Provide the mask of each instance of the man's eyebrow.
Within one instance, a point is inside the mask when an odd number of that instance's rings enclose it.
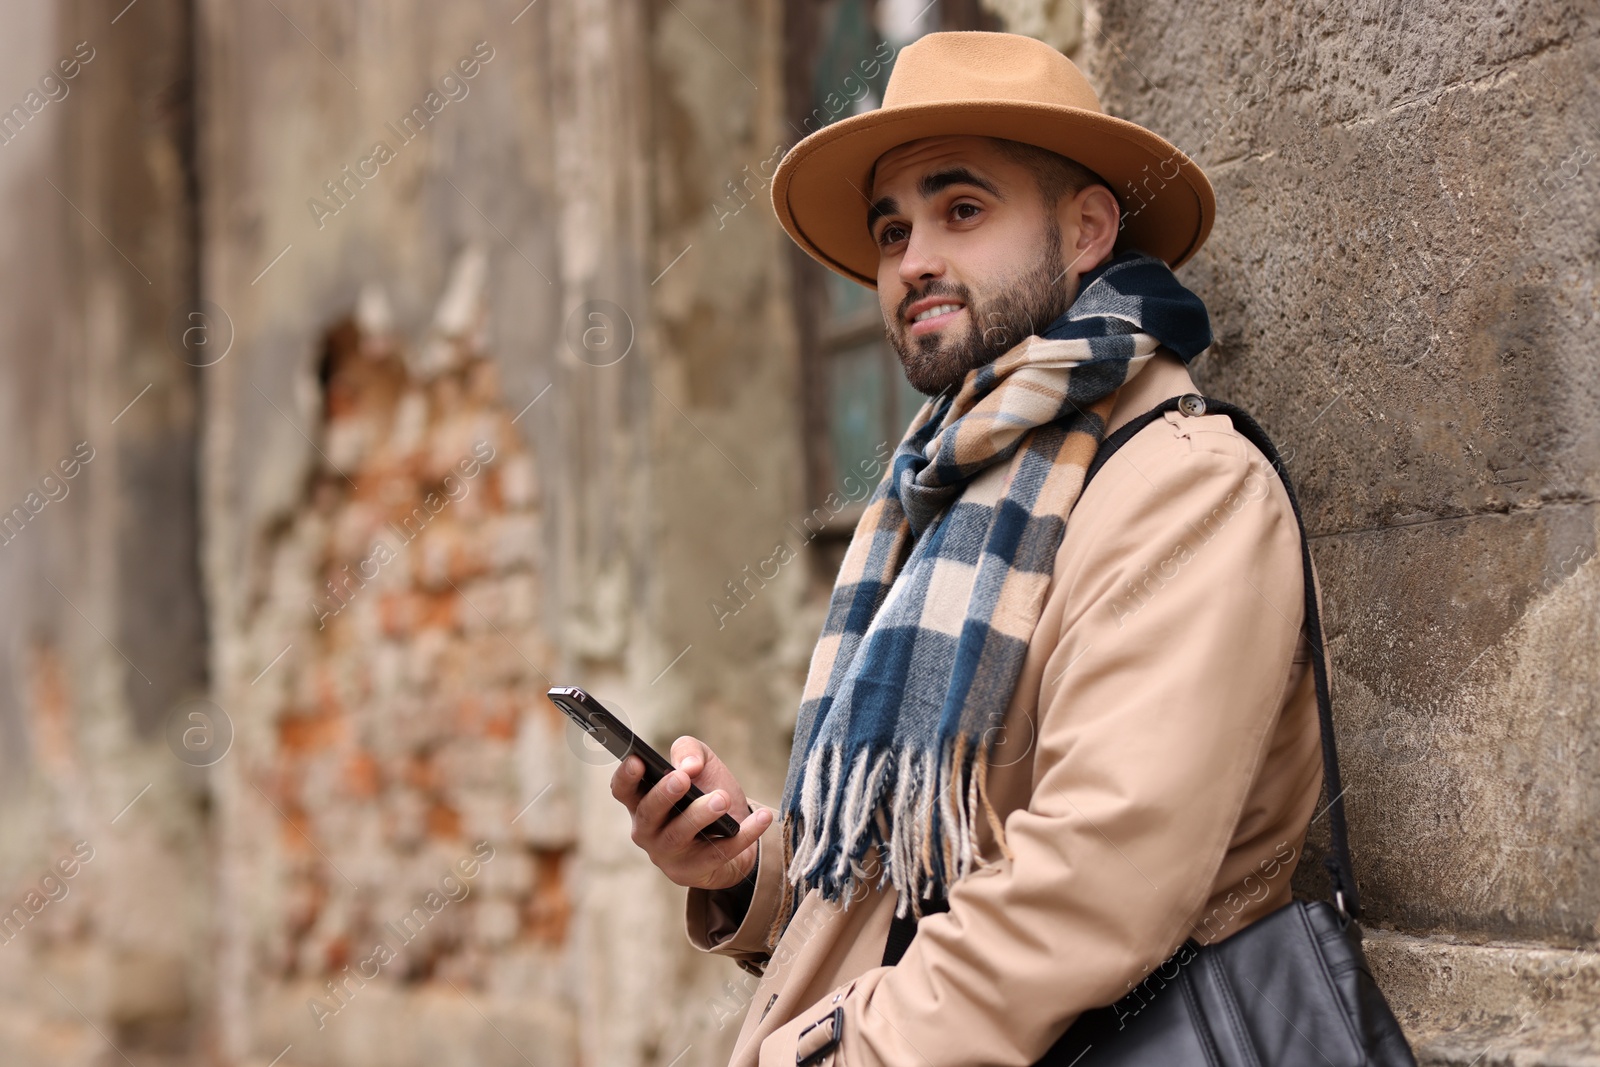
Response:
[[[1004,199],[997,188],[986,179],[960,165],[925,175],[919,183],[919,191],[925,199],[931,197],[936,193],[951,185],[960,184],[969,184],[982,189],[998,199]]]
[[[897,202],[892,196],[884,196],[871,204],[867,216],[867,226],[870,235],[876,223],[880,218],[897,213],[900,209]]]
[[[963,166],[955,166],[927,174],[918,182],[918,191],[926,200],[951,185],[966,184],[982,189],[1001,201],[1005,199],[993,183]],[[881,218],[899,212],[898,202],[892,197],[885,196],[872,203],[867,214],[867,225],[870,235],[877,221]]]

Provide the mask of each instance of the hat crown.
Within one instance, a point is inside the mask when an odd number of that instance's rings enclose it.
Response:
[[[884,95],[883,108],[932,103],[964,102],[975,100],[1028,102],[1071,107],[1104,114],[1098,95],[1076,64],[1046,43],[1017,34],[974,31],[948,31],[927,34],[902,49],[897,56]]]

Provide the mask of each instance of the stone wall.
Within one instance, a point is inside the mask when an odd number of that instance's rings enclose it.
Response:
[[[1600,423],[1593,403],[1600,204],[1600,19],[1591,4],[1403,4],[1358,1],[1243,10],[1236,5],[1105,3],[1088,9],[1079,58],[1111,112],[1160,130],[1204,167],[1218,191],[1217,225],[1201,254],[1181,273],[1210,305],[1218,343],[1195,367],[1203,388],[1252,410],[1285,452],[1304,503],[1322,585],[1353,845],[1379,978],[1432,1063],[1588,1063],[1600,1044],[1600,791],[1593,770],[1600,734],[1596,535]],[[1319,870],[1307,870],[1297,888],[1319,894]]]

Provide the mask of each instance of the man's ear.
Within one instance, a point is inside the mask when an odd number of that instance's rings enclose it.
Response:
[[[1077,222],[1077,240],[1068,258],[1088,264],[1098,264],[1109,256],[1119,234],[1120,208],[1114,195],[1104,185],[1090,184],[1063,202],[1064,215],[1063,222],[1073,221]]]

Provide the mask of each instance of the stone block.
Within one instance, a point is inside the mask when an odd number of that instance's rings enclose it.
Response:
[[[1417,1049],[1420,1063],[1442,1067],[1466,1067],[1470,1064],[1503,1064],[1509,1067],[1591,1067],[1600,1061],[1595,1049],[1600,1037],[1600,1019],[1593,1010],[1600,1001],[1600,954],[1592,950],[1562,950],[1543,945],[1498,941],[1471,943],[1453,937],[1419,938],[1382,930],[1368,930],[1363,947],[1378,982]]]

